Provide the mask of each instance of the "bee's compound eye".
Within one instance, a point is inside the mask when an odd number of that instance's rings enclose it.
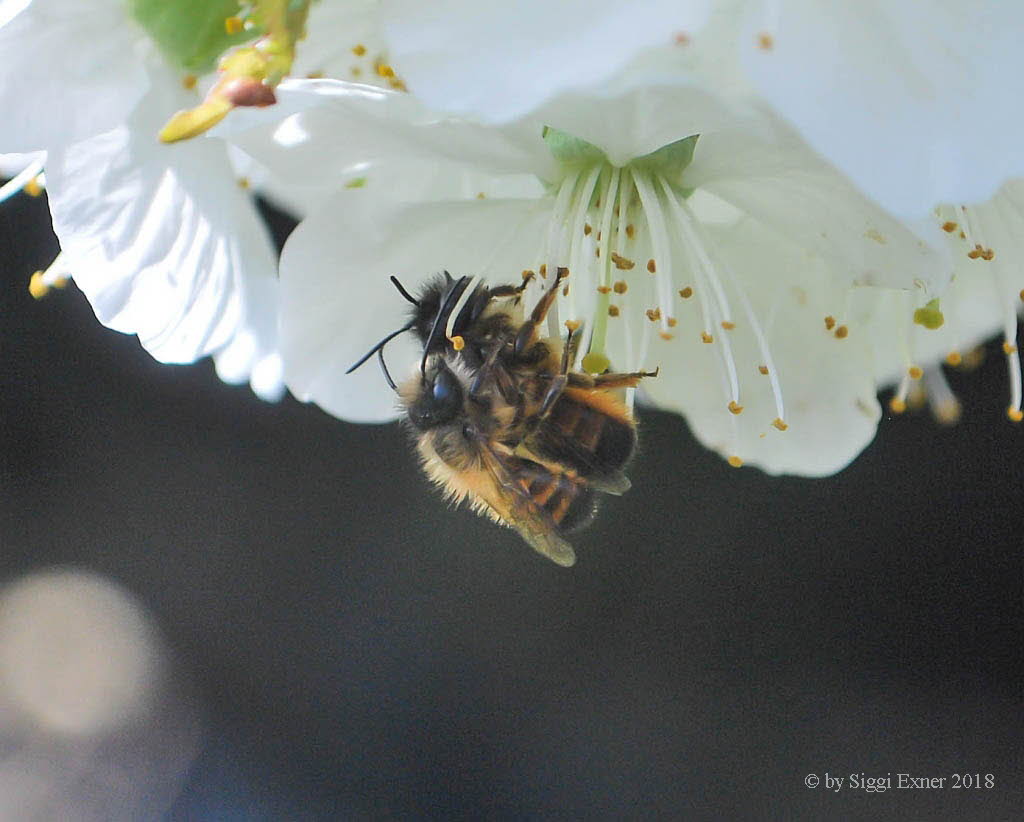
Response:
[[[447,407],[461,402],[461,388],[455,376],[448,369],[442,369],[436,375],[432,390],[433,397],[438,406]]]

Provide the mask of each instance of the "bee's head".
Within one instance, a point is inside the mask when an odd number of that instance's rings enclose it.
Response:
[[[416,428],[424,431],[436,428],[450,422],[463,413],[464,391],[461,383],[442,357],[433,357],[420,376],[415,378],[415,385],[406,400],[408,418]]]

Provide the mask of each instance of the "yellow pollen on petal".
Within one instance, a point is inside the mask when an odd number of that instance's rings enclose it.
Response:
[[[774,43],[772,35],[766,32],[763,32],[758,35],[757,42],[760,49],[767,51],[772,50]]]
[[[1008,341],[1004,341],[1002,345],[1003,352],[1007,355],[1010,355],[1017,352],[1018,349],[1016,345]]]
[[[727,458],[727,462],[731,467],[738,468],[743,465],[743,461],[739,456],[732,455]]]
[[[355,56],[360,57],[364,56],[366,54],[367,50],[365,46],[361,44],[358,44],[352,47],[351,51]]]
[[[824,323],[827,330],[831,331],[836,325],[836,321],[834,317],[829,315],[824,318]]]
[[[29,197],[39,197],[43,192],[43,188],[39,182],[39,175],[36,175],[26,182],[22,189]]]
[[[196,75],[190,74],[186,74],[182,79],[182,86],[187,90],[191,90],[195,88],[197,84],[198,79]]]
[[[957,222],[951,221],[947,221],[940,226],[944,232],[951,233],[957,230],[958,226]]]
[[[628,289],[628,284],[624,281],[618,281],[614,283],[613,288],[616,294],[624,294]]]
[[[465,343],[464,338],[460,335],[456,335],[449,338],[455,351],[460,351],[464,349]]]
[[[706,344],[712,344],[714,339],[712,335],[706,332],[701,332],[701,341]]]
[[[646,267],[649,273],[656,273],[656,265],[655,260],[652,258],[648,260]]]
[[[916,380],[920,380],[923,376],[923,370],[918,366],[912,366],[908,368],[908,375],[911,379]]]
[[[906,410],[906,401],[898,397],[894,397],[890,400],[889,407],[891,412],[895,414],[903,414]]]
[[[772,423],[773,427],[780,431],[786,431],[789,426],[782,419],[777,417]]]
[[[626,234],[629,239],[633,239],[635,235],[635,226],[631,223],[626,225]]]
[[[758,368],[759,373],[766,376],[769,374],[769,369],[767,365],[759,365]]]
[[[618,317],[620,313],[620,309],[614,305],[608,305],[608,315],[611,317]]]
[[[689,299],[693,294],[693,289],[690,287],[685,287],[679,291],[679,296],[684,299]],[[1021,297],[1024,299],[1024,296]],[[1024,292],[1021,293],[1024,294]]]
[[[838,339],[845,339],[848,335],[849,331],[847,325],[841,325],[834,331],[834,336]]]
[[[1007,410],[1007,416],[1009,420],[1015,423],[1021,422],[1024,417],[1024,412],[1020,409],[1015,408],[1011,406]]]
[[[382,62],[375,65],[375,70],[378,75],[384,78],[391,78],[395,77],[395,73],[392,67],[385,63]]]
[[[584,226],[584,234],[585,236],[589,236],[592,232],[592,228],[590,224],[586,223]]]
[[[957,351],[952,351],[946,355],[945,361],[948,365],[954,367],[960,366],[962,362],[962,355]]]
[[[632,270],[635,266],[635,262],[622,256],[615,252],[611,252],[611,259],[618,270]]]
[[[735,323],[728,321],[721,321],[721,327],[725,330],[733,330],[735,327]]]
[[[727,407],[730,412],[735,415],[739,415],[743,410],[743,406],[734,401],[730,401]]]
[[[244,27],[242,19],[236,16],[225,18],[224,23],[225,32],[230,35],[236,34],[242,31]]]

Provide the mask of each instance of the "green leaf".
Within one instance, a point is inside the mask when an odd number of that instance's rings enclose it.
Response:
[[[143,27],[172,64],[187,72],[201,74],[211,71],[216,65],[218,58],[232,46],[252,40],[262,32],[255,28],[228,35],[224,20],[239,14],[239,0],[127,0],[130,13]]]

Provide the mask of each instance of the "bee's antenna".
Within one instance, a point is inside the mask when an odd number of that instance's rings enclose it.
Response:
[[[402,296],[409,302],[417,306],[419,305],[419,301],[412,297],[393,274],[390,278],[391,281]]]
[[[387,342],[400,334],[412,329],[415,324],[415,320],[388,335],[374,346],[344,373],[350,374],[366,362],[374,353],[380,353],[382,367],[383,365],[383,356],[382,351]],[[387,372],[386,366],[384,370],[390,385],[393,389],[395,386]]]
[[[379,363],[385,379],[392,390],[397,392],[397,387],[388,370],[383,355],[383,347],[379,347],[377,351]]]
[[[461,276],[452,286],[446,294],[432,325],[430,333],[424,345],[424,351],[421,363],[421,373],[425,373],[427,357],[437,340],[444,332],[448,318],[458,301],[471,281],[471,276]],[[450,275],[445,271],[446,277],[451,280]]]

